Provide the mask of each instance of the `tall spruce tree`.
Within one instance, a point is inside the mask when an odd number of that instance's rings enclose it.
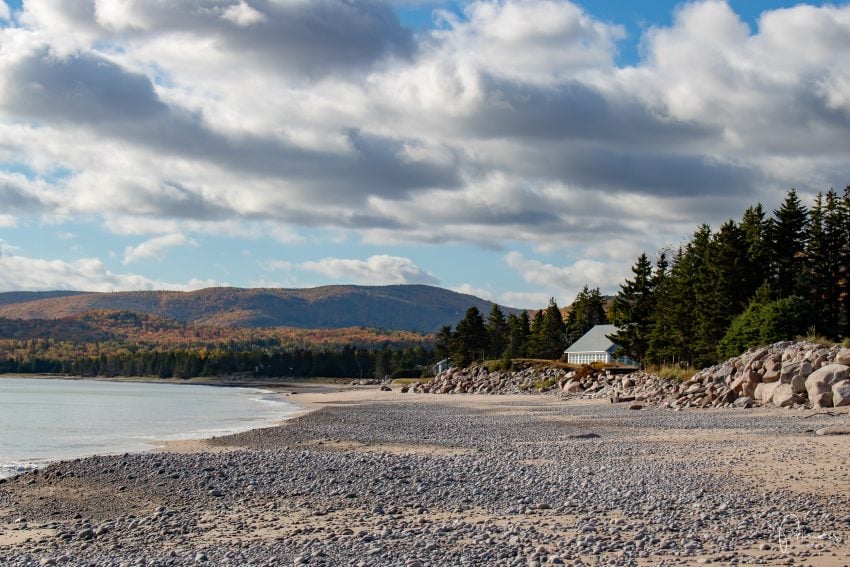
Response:
[[[477,307],[473,306],[467,310],[464,318],[457,324],[454,335],[452,354],[454,363],[462,367],[468,366],[472,362],[484,357],[488,349],[489,337],[481,314]]]
[[[697,287],[698,294],[696,307],[697,335],[695,343],[696,359],[699,364],[709,364],[717,361],[717,344],[724,336],[732,320],[744,310],[754,290],[749,290],[743,282],[747,281],[753,268],[749,263],[745,233],[737,224],[730,220],[722,225],[719,231],[713,235],[707,251],[704,276],[698,280]]]
[[[566,344],[570,345],[596,325],[607,323],[607,317],[605,311],[605,302],[598,287],[591,290],[586,284],[577,295],[575,300],[571,306],[566,322]]]
[[[842,214],[844,221],[842,230],[844,234],[843,240],[845,244],[841,252],[842,264],[842,268],[839,286],[839,290],[843,299],[840,326],[840,335],[845,338],[850,337],[850,186],[846,186],[841,202]]]
[[[846,229],[847,219],[850,214],[844,205],[844,201],[833,189],[826,193],[824,212],[824,237],[826,242],[825,253],[819,270],[825,272],[826,283],[825,290],[824,333],[828,336],[835,339],[839,338],[842,316],[842,300],[841,295],[842,280],[846,275],[848,267],[844,262],[844,251],[849,244],[850,237]]]
[[[806,256],[807,267],[806,274],[806,281],[812,307],[816,314],[818,332],[825,332],[827,307],[827,300],[829,284],[827,270],[823,269],[826,262],[826,258],[829,254],[827,238],[825,232],[825,227],[823,195],[819,193],[816,197],[813,205],[809,210],[809,217]]]
[[[512,314],[509,315],[507,321],[509,332],[508,350],[511,358],[514,358],[527,356],[529,339],[531,334],[529,317],[527,311],[523,311],[519,316]]]
[[[542,358],[543,345],[544,341],[543,337],[544,329],[544,311],[541,310],[536,312],[532,318],[531,317],[529,339],[527,345],[528,356],[535,358]]]
[[[565,324],[559,308],[554,298],[550,298],[549,304],[544,310],[537,313],[534,318],[531,327],[531,344],[530,349],[533,357],[551,359],[560,358],[565,348]]]
[[[454,346],[454,334],[450,325],[444,325],[437,332],[435,344],[435,355],[438,360],[449,358],[452,354]]]
[[[764,283],[768,278],[769,254],[769,225],[762,204],[758,204],[748,208],[741,219],[740,226],[745,235],[745,242],[748,261],[752,269],[742,285],[746,290],[747,295],[754,294]]]
[[[486,327],[489,339],[489,345],[488,356],[491,358],[500,358],[507,348],[509,329],[504,314],[499,306],[494,304],[488,316]]]
[[[633,278],[625,281],[615,299],[612,311],[612,322],[620,329],[611,338],[627,356],[639,361],[644,359],[648,350],[654,312],[653,283],[652,265],[646,254],[642,253],[632,268]]]
[[[653,277],[653,290],[654,297],[647,351],[645,355],[645,362],[652,363],[657,363],[668,358],[672,358],[673,329],[668,320],[667,313],[664,306],[671,296],[672,289],[671,268],[667,252],[662,252],[657,260]],[[681,250],[677,253],[681,254]]]
[[[550,298],[549,304],[544,312],[545,344],[545,352],[547,358],[557,359],[561,357],[566,347],[566,326],[561,311],[554,298]]]
[[[780,298],[806,294],[805,283],[802,276],[805,272],[805,256],[808,216],[808,211],[799,198],[795,190],[791,188],[782,205],[774,214],[768,225],[768,232],[770,243],[770,261],[769,280],[775,298]]]

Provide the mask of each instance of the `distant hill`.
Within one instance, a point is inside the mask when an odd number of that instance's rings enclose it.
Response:
[[[432,332],[447,324],[453,325],[459,321],[468,307],[475,306],[486,316],[493,304],[477,297],[430,286],[419,285],[364,286],[338,285],[303,289],[265,289],[209,288],[191,292],[151,291],[101,293],[73,292],[20,292],[0,293],[0,317],[12,319],[50,319],[71,318],[92,310],[130,311],[168,318],[183,322],[222,327],[290,327],[320,329],[355,327],[361,326],[397,330]],[[518,313],[518,310],[505,308],[505,313]]]
[[[0,305],[14,304],[35,301],[42,299],[67,297],[76,295],[87,294],[88,292],[57,290],[58,291],[35,292],[19,291],[21,292],[8,292],[0,293]]]
[[[224,327],[182,322],[159,316],[128,311],[92,310],[79,315],[55,319],[10,319],[0,317],[0,362],[14,352],[28,357],[39,356],[57,359],[72,357],[87,352],[101,354],[142,350],[217,349],[251,351],[264,348],[315,349],[348,347],[359,348],[375,348],[382,347],[405,348],[432,344],[434,335],[405,330],[391,330],[362,327],[322,329],[308,329],[288,327],[260,328]],[[93,343],[97,345],[94,351],[90,350]]]

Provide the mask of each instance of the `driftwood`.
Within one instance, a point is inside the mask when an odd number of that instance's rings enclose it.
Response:
[[[610,398],[610,403],[619,403],[632,402],[636,400],[636,396],[625,396],[621,397],[616,395]]]
[[[840,413],[831,411],[827,411],[823,412],[817,412],[803,417],[803,419],[808,419],[812,417],[820,415],[824,415],[835,416],[840,415]]]

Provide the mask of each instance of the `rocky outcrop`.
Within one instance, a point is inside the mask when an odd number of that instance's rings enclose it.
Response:
[[[692,397],[678,396],[676,404],[682,406],[694,406],[693,399],[702,396],[696,405],[722,406],[739,399],[750,398],[761,404],[782,407],[833,407],[838,399],[850,406],[850,399],[844,402],[846,390],[842,387],[834,388],[847,379],[850,359],[850,349],[841,347],[830,347],[810,342],[781,342],[770,346],[750,350],[740,356],[701,371],[682,385]]]

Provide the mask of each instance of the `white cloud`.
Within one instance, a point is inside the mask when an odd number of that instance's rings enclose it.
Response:
[[[548,301],[552,296],[545,292],[506,292],[500,295],[503,305],[510,306],[521,309],[534,310],[542,309],[548,305]],[[565,303],[561,303],[562,306],[571,303],[572,299]]]
[[[459,286],[451,287],[450,289],[457,292],[472,295],[496,303],[501,306],[523,309],[535,310],[540,309],[546,306],[552,294],[548,292],[530,292],[508,291],[497,292],[489,287],[484,288],[475,286],[469,283],[464,283]]]
[[[247,27],[266,20],[265,14],[255,9],[242,0],[236,5],[229,6],[222,14],[222,18],[231,22],[241,27]]]
[[[321,260],[305,262],[299,265],[301,269],[321,274],[334,280],[370,285],[413,284],[423,284],[436,285],[440,282],[431,274],[418,267],[409,258],[385,255],[374,255],[365,260],[336,258],[325,258]]]
[[[9,7],[4,0],[0,0],[0,20],[5,20],[7,21],[11,19],[11,11]]]
[[[11,215],[7,214],[0,214],[0,228],[13,228],[17,226],[17,222],[15,217]]]
[[[621,262],[602,262],[595,260],[584,259],[578,260],[567,266],[561,267],[531,259],[526,258],[518,252],[510,252],[505,257],[505,261],[508,266],[518,272],[526,282],[542,287],[554,296],[561,305],[569,305],[581,289],[587,284],[590,288],[598,288],[604,293],[614,293],[628,273],[628,267]]]
[[[471,295],[477,297],[491,301],[496,301],[495,295],[491,289],[477,287],[470,283],[464,283],[458,286],[450,287],[451,290],[459,293]]]
[[[27,257],[13,254],[0,250],[0,291],[15,291],[20,290],[39,291],[63,289],[102,292],[132,290],[190,290],[224,284],[211,280],[193,279],[185,283],[175,283],[156,280],[137,274],[112,273],[98,258],[85,258],[70,262]]]
[[[487,1],[472,1],[464,7],[465,19],[460,19],[450,12],[442,12],[446,28],[434,34],[441,42],[441,55],[461,59],[463,64],[515,80],[549,84],[571,78],[583,71],[612,67],[615,51],[615,41],[625,36],[623,27],[606,24],[592,17],[575,3],[551,0],[502,0],[497,2]]]
[[[267,262],[263,265],[265,270],[270,271],[291,271],[294,267],[293,263],[288,261],[278,260],[273,260]]]
[[[184,235],[179,233],[173,233],[149,239],[134,247],[130,246],[125,248],[123,264],[129,264],[144,259],[154,259],[159,260],[164,259],[167,248],[190,245],[196,246],[198,244]]]

